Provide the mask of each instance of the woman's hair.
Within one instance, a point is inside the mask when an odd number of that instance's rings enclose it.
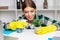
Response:
[[[28,7],[28,6],[33,8],[36,9],[36,6],[34,2],[32,1],[34,0],[25,0],[22,4],[22,10],[23,12],[25,8]]]

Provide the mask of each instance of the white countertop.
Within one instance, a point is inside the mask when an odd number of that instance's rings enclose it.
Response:
[[[49,33],[42,35],[38,35],[34,33],[34,30],[30,29],[32,30],[26,29],[21,33],[14,32],[8,35],[4,34],[2,35],[6,36],[15,37],[19,39],[17,40],[48,40],[48,38],[56,37],[60,37],[60,31],[57,31]]]

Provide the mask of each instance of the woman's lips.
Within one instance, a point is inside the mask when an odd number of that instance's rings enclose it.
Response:
[[[29,15],[28,19],[32,20],[33,18],[34,17],[30,17]]]
[[[32,19],[32,17],[29,17],[29,19]]]

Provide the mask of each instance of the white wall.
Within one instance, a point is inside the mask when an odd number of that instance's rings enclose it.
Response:
[[[15,7],[15,0],[0,0],[0,6],[8,6],[10,10],[11,9],[14,9]]]
[[[15,3],[13,3],[17,0],[0,0],[0,6],[1,6],[5,5],[6,7],[6,5],[9,6],[9,9],[14,9],[15,7]],[[43,4],[44,0],[34,0],[36,4],[37,8],[43,9],[41,8],[43,8]],[[52,8],[54,5],[54,0],[48,0],[48,4],[49,8]]]
[[[8,22],[11,21],[12,19],[15,19],[16,16],[15,11],[13,11],[11,12],[11,11],[8,11],[8,12],[7,11],[6,12],[0,12],[0,18],[1,18],[1,20]],[[9,6],[9,9],[14,9],[16,4],[14,3],[16,0],[0,0],[0,6],[6,5]],[[55,4],[56,6],[60,6],[60,0],[48,0],[48,7],[49,9],[54,9],[55,6]],[[37,12],[38,15],[39,13],[44,15],[50,17],[50,18],[54,18],[54,16],[53,15],[56,15],[54,14],[55,13],[55,11],[48,11],[46,10],[46,11],[43,10],[38,12]],[[36,5],[38,9],[43,9],[43,2],[44,2],[44,0],[32,0],[35,1]],[[19,17],[20,16],[22,12],[17,12]],[[58,16],[58,18],[60,17]],[[59,8],[57,7],[59,9],[60,7]],[[60,12],[57,12],[60,13]],[[11,15],[11,14],[13,14]],[[49,16],[49,15],[51,15]],[[9,18],[9,17],[11,17]],[[5,19],[5,18],[7,18]],[[57,3],[56,2],[57,2]],[[59,15],[59,14],[58,14]]]
[[[34,0],[38,9],[43,9],[43,4],[44,0]],[[51,9],[49,8],[54,8],[54,0],[47,0],[48,2],[48,8]]]

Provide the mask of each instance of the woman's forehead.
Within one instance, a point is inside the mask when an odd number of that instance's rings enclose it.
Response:
[[[24,11],[35,10],[34,8],[28,6],[28,7],[25,8]]]

